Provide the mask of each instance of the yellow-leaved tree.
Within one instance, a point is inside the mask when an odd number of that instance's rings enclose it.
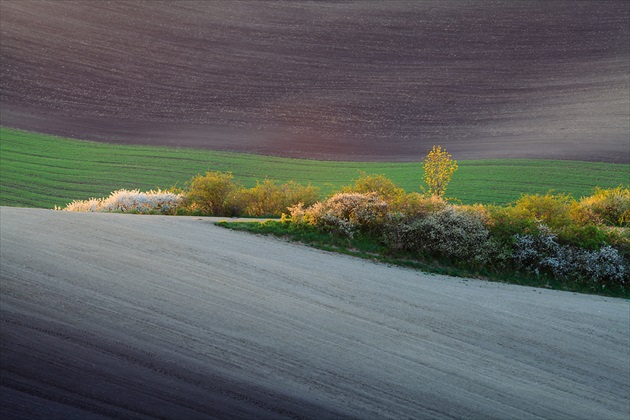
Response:
[[[430,195],[442,197],[453,174],[458,168],[457,161],[453,160],[450,154],[439,146],[433,146],[432,150],[428,153],[423,163],[424,175],[424,181],[428,186]]]

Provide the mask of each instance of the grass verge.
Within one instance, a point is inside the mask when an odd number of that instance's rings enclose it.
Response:
[[[549,277],[537,277],[530,274],[516,271],[510,272],[501,272],[490,268],[483,270],[471,270],[460,264],[456,265],[449,261],[427,260],[422,260],[408,253],[392,253],[375,239],[359,235],[354,238],[342,237],[333,233],[323,233],[312,227],[301,227],[297,229],[292,223],[277,221],[253,222],[236,222],[220,221],[216,225],[233,230],[249,232],[255,234],[274,236],[323,250],[352,256],[392,265],[418,269],[424,272],[465,278],[469,278],[541,288],[591,294],[630,299],[630,289],[610,289],[588,288],[581,284],[564,283]]]

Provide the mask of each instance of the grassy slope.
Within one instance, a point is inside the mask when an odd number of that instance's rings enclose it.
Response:
[[[66,139],[5,128],[0,128],[0,205],[50,208],[56,205],[62,206],[75,199],[106,196],[113,190],[124,188],[153,189],[158,187],[167,188],[176,184],[182,186],[194,175],[210,170],[230,171],[248,188],[266,177],[283,181],[294,180],[303,184],[310,183],[321,188],[323,194],[327,194],[343,185],[347,185],[364,171],[370,174],[383,174],[408,191],[420,191],[422,171],[419,163],[387,163],[345,162],[303,160],[204,150],[138,146],[126,146]],[[566,161],[506,159],[493,160],[462,161],[446,194],[465,203],[505,203],[515,200],[523,193],[544,193],[550,190],[569,193],[577,197],[589,194],[595,186],[612,187],[630,183],[630,165]]]

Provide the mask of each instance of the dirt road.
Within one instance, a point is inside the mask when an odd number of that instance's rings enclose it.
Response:
[[[629,301],[424,274],[216,227],[207,219],[175,217],[72,213],[4,207],[0,209],[1,265],[1,381],[0,408],[7,418],[165,417],[170,418],[541,418],[627,419],[630,409]]]
[[[524,157],[570,159],[630,163],[630,73],[630,5],[627,0],[583,1],[403,0],[343,2],[227,1],[141,1],[1,0],[0,5],[0,123],[7,126],[97,141],[198,147],[291,156],[343,160],[411,161],[426,154],[435,143],[443,146],[459,159]]]

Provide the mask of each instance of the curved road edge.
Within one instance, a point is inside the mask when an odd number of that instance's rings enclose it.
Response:
[[[183,418],[562,418],[627,418],[630,413],[630,301],[433,275],[324,252],[274,239],[218,228],[209,219],[69,212],[1,207],[0,212],[1,297],[0,304],[0,411],[12,418],[156,417]]]

